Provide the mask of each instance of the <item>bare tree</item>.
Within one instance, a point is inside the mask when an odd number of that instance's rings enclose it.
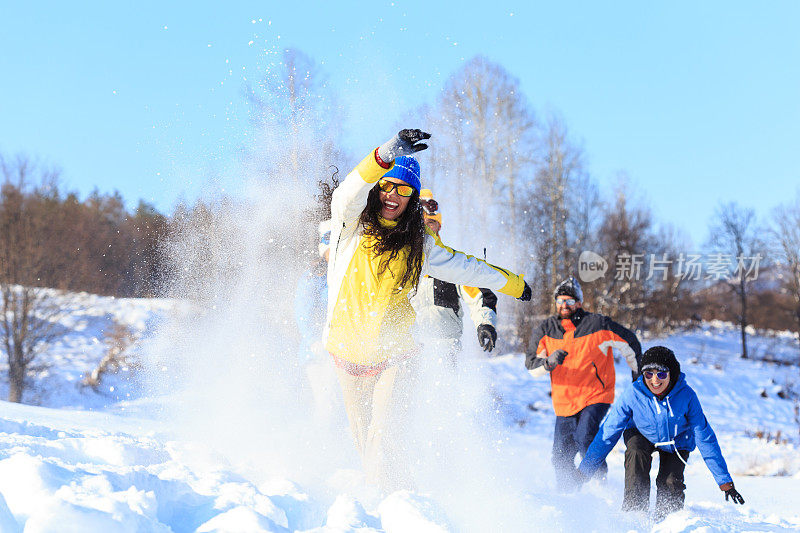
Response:
[[[633,330],[660,331],[671,327],[691,314],[691,300],[685,298],[689,278],[684,275],[679,250],[687,249],[673,227],[656,225],[648,204],[624,173],[620,173],[613,197],[601,209],[595,208],[591,217],[597,219],[596,225],[583,229],[583,250],[594,251],[607,261],[605,274],[584,285],[584,297],[594,305],[595,310],[612,317]],[[576,247],[568,264],[575,264],[574,256],[580,248]],[[572,246],[567,246],[563,253],[569,254]],[[580,222],[584,215],[575,218]]]
[[[0,323],[0,340],[7,355],[9,384],[9,402],[22,402],[28,372],[34,367],[37,358],[58,335],[60,330],[58,320],[64,313],[63,306],[67,298],[61,298],[58,291],[47,287],[55,286],[46,250],[41,244],[54,229],[45,217],[37,216],[35,198],[23,193],[34,178],[38,178],[43,184],[56,179],[57,172],[40,169],[26,157],[18,156],[14,161],[8,161],[0,156],[0,166],[4,179],[0,196],[0,291],[2,295],[2,319]]]
[[[130,327],[115,321],[112,326],[105,331],[104,340],[106,347],[106,352],[96,368],[85,374],[81,383],[85,386],[89,386],[97,390],[104,375],[110,372],[115,372],[125,367],[131,367],[138,370],[140,363],[131,357],[130,349],[138,341],[137,336]]]
[[[478,55],[467,62],[446,81],[434,114],[437,118],[433,125],[437,138],[433,179],[448,185],[447,190],[436,192],[440,196],[447,196],[454,199],[453,205],[459,206],[453,214],[459,228],[466,228],[472,236],[476,234],[485,243],[493,232],[488,222],[494,219],[507,224],[504,233],[514,238],[516,229],[513,222],[519,215],[519,194],[532,182],[537,133],[535,116],[520,88],[519,81],[500,65]],[[508,264],[516,264],[513,257],[506,257]],[[440,180],[438,174],[444,174]]]
[[[267,66],[262,78],[246,87],[246,97],[250,107],[250,116],[257,142],[246,160],[254,172],[273,185],[292,186],[299,197],[310,200],[315,195],[319,181],[328,179],[335,168],[350,169],[356,164],[342,149],[343,114],[337,95],[329,85],[327,74],[315,60],[298,49],[286,48]],[[298,224],[291,235],[283,236],[293,241],[291,246],[299,252],[314,255],[309,243],[318,240],[316,223]]]
[[[780,289],[791,298],[792,306],[791,313],[800,331],[800,190],[798,190],[794,201],[780,206],[773,213],[771,233],[779,260],[777,267],[781,269],[783,275]],[[800,341],[800,333],[798,337]]]
[[[346,165],[341,148],[342,115],[338,99],[328,85],[327,76],[313,59],[298,49],[288,48],[268,67],[263,77],[256,83],[246,85],[246,98],[251,107],[250,118],[259,139],[259,152],[252,154],[252,161],[262,173],[271,178],[286,176],[293,180],[312,187],[323,177],[329,165]]]
[[[548,119],[543,136],[541,158],[538,162],[534,185],[531,190],[528,229],[534,248],[532,252],[537,262],[537,270],[534,302],[538,302],[539,313],[548,313],[551,309],[552,303],[551,292],[559,281],[573,274],[579,253],[589,245],[600,214],[599,194],[596,185],[584,170],[583,152],[580,146],[571,140],[565,122],[557,115],[553,114]]]
[[[652,245],[648,258],[648,271],[645,277],[647,296],[647,305],[642,317],[648,322],[643,326],[651,333],[657,333],[674,328],[690,319],[698,313],[697,305],[693,297],[698,281],[694,272],[686,266],[688,245],[685,237],[669,225],[663,225],[652,232]]]
[[[533,110],[523,94],[518,80],[500,65],[480,56],[471,59],[449,77],[435,106],[418,110],[417,114],[427,116],[426,122],[437,139],[427,156],[433,162],[426,171],[426,183],[431,184],[444,216],[443,230],[448,243],[475,252],[485,251],[487,260],[504,263],[530,273],[533,266],[533,257],[527,244],[530,239],[530,229],[520,222],[529,211],[536,168],[539,128]],[[521,333],[529,329],[524,323],[532,315],[530,303],[514,307],[510,317]]]
[[[654,237],[652,215],[648,207],[634,193],[627,176],[622,175],[617,187],[614,202],[607,205],[599,230],[599,241],[601,253],[609,262],[609,272],[605,278],[606,285],[596,292],[596,302],[599,311],[611,316],[628,326],[637,329],[641,327],[644,320],[648,294],[646,281],[645,258],[656,249],[656,242]]]
[[[721,257],[726,257],[736,261],[738,266],[730,277],[726,278],[726,283],[736,295],[739,301],[739,313],[737,317],[741,332],[742,352],[743,359],[748,357],[746,329],[748,325],[748,304],[750,273],[744,266],[744,262],[751,258],[763,258],[764,243],[761,237],[763,233],[757,224],[754,209],[742,207],[736,201],[718,205],[709,230],[710,234],[709,243],[712,249]]]

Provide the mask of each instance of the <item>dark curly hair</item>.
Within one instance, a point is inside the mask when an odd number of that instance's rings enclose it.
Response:
[[[401,250],[408,247],[408,255],[405,268],[398,289],[408,286],[413,290],[417,288],[422,269],[424,255],[423,250],[426,231],[424,222],[422,206],[419,200],[419,191],[415,190],[409,200],[406,208],[393,227],[385,227],[380,222],[379,214],[382,206],[379,195],[379,189],[377,185],[368,194],[367,204],[360,216],[360,221],[364,228],[364,233],[376,237],[375,241],[371,248],[373,253],[383,257],[379,266],[379,273],[383,273],[388,267],[389,263],[397,257]]]
[[[331,204],[333,192],[339,185],[339,178],[338,180],[339,169],[334,165],[329,166],[333,171],[329,181],[323,180],[318,180],[318,194],[314,196],[318,204],[318,208],[312,211],[312,218],[318,222],[330,219],[332,215],[331,210]]]

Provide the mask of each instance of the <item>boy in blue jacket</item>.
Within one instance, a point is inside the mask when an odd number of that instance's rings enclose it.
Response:
[[[735,489],[716,437],[704,414],[696,393],[687,383],[673,352],[666,347],[658,346],[648,349],[642,356],[639,377],[612,406],[579,467],[579,471],[587,480],[602,463],[622,435],[626,444],[625,461],[625,486],[622,510],[648,511],[650,495],[650,472],[653,451],[659,452],[659,470],[656,479],[656,518],[660,519],[669,513],[683,508],[685,495],[684,470],[690,452],[697,446],[716,482],[724,493],[726,501],[730,498],[734,503],[743,504],[745,500]]]

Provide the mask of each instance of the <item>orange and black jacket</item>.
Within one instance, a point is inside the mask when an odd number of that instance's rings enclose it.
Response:
[[[578,309],[569,320],[552,316],[543,321],[536,329],[530,346],[536,351],[527,354],[525,364],[533,376],[543,375],[548,369],[544,366],[544,358],[561,348],[568,353],[562,364],[555,367],[550,373],[554,411],[557,416],[572,416],[589,405],[600,403],[613,403],[614,398],[615,376],[613,347],[623,355],[634,373],[638,372],[638,362],[641,356],[641,346],[635,334],[606,316]]]

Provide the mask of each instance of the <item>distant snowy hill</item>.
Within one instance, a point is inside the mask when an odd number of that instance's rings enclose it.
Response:
[[[696,450],[689,459],[686,508],[656,524],[646,517],[621,512],[624,446],[618,445],[610,456],[607,484],[592,481],[575,495],[556,494],[550,459],[553,419],[548,380],[534,381],[525,370],[521,353],[486,359],[468,347],[456,376],[441,373],[429,365],[423,386],[425,393],[439,391],[428,408],[416,413],[429,430],[411,463],[418,487],[385,495],[364,484],[340,411],[323,420],[302,406],[299,381],[284,390],[273,385],[297,378],[290,365],[283,369],[268,355],[269,366],[242,367],[221,347],[209,363],[221,381],[239,379],[241,395],[224,395],[216,400],[237,424],[192,406],[193,395],[209,397],[221,390],[207,376],[208,387],[192,387],[191,395],[177,385],[188,371],[162,362],[161,349],[178,339],[170,330],[178,304],[164,300],[126,300],[83,295],[81,305],[62,323],[69,332],[51,349],[48,368],[38,374],[24,400],[31,405],[0,403],[0,532],[244,532],[323,531],[327,532],[512,531],[782,531],[800,528],[800,427],[797,394],[799,370],[797,339],[788,334],[751,337],[753,360],[738,359],[738,330],[725,323],[703,323],[702,328],[644,342],[644,348],[663,343],[675,351],[716,432],[737,486],[747,501],[741,508],[726,502]],[[105,352],[102,333],[112,321],[130,326],[144,338],[137,349],[149,370],[137,376],[131,369],[106,377],[97,391],[78,385],[84,374],[95,367]],[[631,382],[626,364],[617,365],[617,393]],[[242,373],[255,374],[253,383],[263,382],[265,390],[251,397]],[[197,414],[190,429],[183,427],[181,412]],[[245,353],[245,360],[259,360],[261,352]],[[263,346],[267,355],[280,344]],[[7,395],[7,384],[2,380],[0,395]],[[286,430],[275,430],[277,419]]]

